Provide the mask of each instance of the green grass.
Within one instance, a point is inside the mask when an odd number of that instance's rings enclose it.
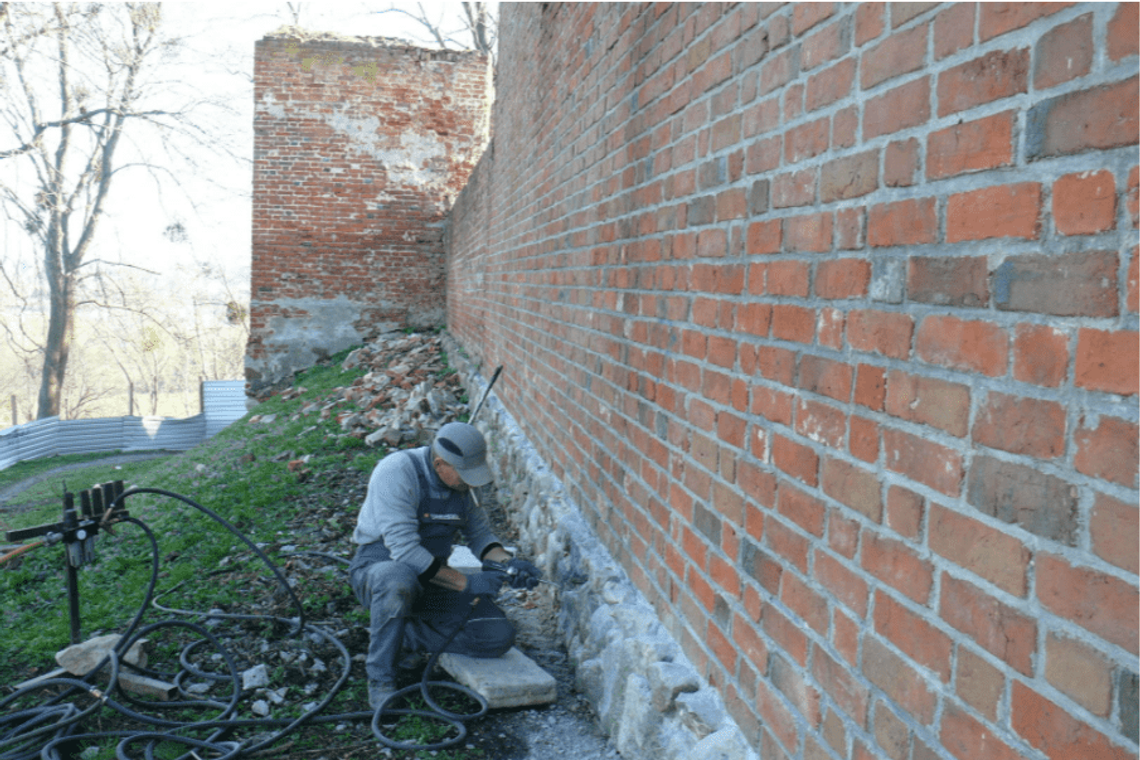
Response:
[[[75,492],[98,482],[123,479],[129,486],[160,488],[179,493],[203,504],[247,532],[252,541],[272,542],[295,514],[292,503],[302,488],[284,461],[274,461],[281,453],[293,458],[312,455],[309,466],[313,471],[340,466],[370,468],[384,453],[344,440],[334,416],[322,422],[315,413],[304,417],[298,412],[305,403],[325,398],[334,387],[350,384],[362,371],[339,369],[343,354],[328,364],[305,372],[298,382],[309,390],[293,401],[271,400],[257,407],[256,415],[277,414],[274,423],[252,424],[244,418],[194,450],[166,458],[120,466],[100,464],[96,456],[59,457],[16,465],[0,473],[0,487],[40,475],[63,464],[91,461],[91,467],[54,476],[11,500],[0,514],[1,528],[10,529],[60,521],[62,482]],[[69,643],[62,546],[37,548],[0,567],[0,681],[9,682],[26,664],[51,669],[55,652]],[[151,574],[149,548],[136,527],[123,524],[113,537],[104,531],[97,536],[98,562],[79,571],[84,636],[100,631],[120,631],[134,614]],[[127,499],[127,509],[159,535],[161,556],[177,562],[164,561],[161,588],[168,588],[179,580],[200,578],[216,569],[218,561],[240,545],[222,526],[182,503],[154,495],[138,495]],[[248,590],[196,584],[196,589],[178,602],[209,601],[219,595],[236,604]]]
[[[157,488],[181,494],[216,512],[277,560],[281,545],[306,543],[289,525],[303,522],[315,500],[323,499],[320,477],[349,469],[369,472],[386,452],[342,433],[335,414],[352,407],[342,402],[323,420],[318,412],[300,413],[306,405],[325,406],[335,388],[350,385],[364,370],[340,370],[345,353],[296,377],[294,388],[305,389],[297,398],[271,398],[209,441],[193,450],[164,458],[118,465],[104,461],[108,455],[81,455],[21,463],[0,472],[0,489],[63,465],[89,463],[87,467],[48,477],[4,504],[0,512],[0,531],[60,521],[62,487],[77,491],[105,481],[124,480],[128,487]],[[154,494],[138,494],[127,498],[129,514],[142,520],[158,538],[161,567],[157,586],[160,604],[174,609],[248,611],[251,600],[281,595],[268,571],[248,547],[218,523],[182,502]],[[0,683],[11,684],[55,667],[54,654],[70,642],[62,545],[37,548],[0,565]],[[96,536],[98,561],[79,570],[83,637],[122,632],[137,611],[152,574],[150,547],[139,528],[125,523]],[[356,733],[309,727],[294,737],[295,749],[328,748],[334,757],[338,740],[358,747],[371,739],[365,724]],[[334,712],[358,711],[367,698],[364,679],[350,679],[327,710]],[[345,589],[295,589],[310,615],[350,593]],[[398,729],[428,739],[441,728],[422,720]],[[484,757],[478,749],[441,752],[431,757],[458,760]],[[367,613],[357,607],[345,615],[348,626],[367,626]],[[305,456],[308,479],[303,482],[287,463]],[[177,616],[151,609],[143,621],[144,625]],[[335,520],[355,520],[355,507],[339,507]],[[265,623],[266,641],[278,640],[282,632]],[[101,747],[98,758],[115,756],[108,747]],[[158,653],[173,646],[159,641]],[[280,609],[295,614],[282,600]],[[345,756],[358,757],[354,747]],[[415,752],[406,757],[429,757]]]

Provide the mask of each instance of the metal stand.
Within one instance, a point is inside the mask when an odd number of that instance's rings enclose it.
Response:
[[[95,560],[94,539],[101,526],[130,515],[121,506],[115,506],[124,492],[124,481],[113,481],[79,493],[80,509],[76,510],[74,494],[65,490],[63,497],[63,517],[61,522],[6,532],[6,540],[10,542],[20,542],[43,536],[45,544],[50,545],[61,542],[65,543],[66,570],[66,585],[68,594],[71,644],[81,642],[81,624],[78,568]]]

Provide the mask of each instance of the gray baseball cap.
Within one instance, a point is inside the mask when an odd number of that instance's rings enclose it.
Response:
[[[472,425],[460,422],[450,422],[441,427],[436,436],[432,447],[433,453],[452,466],[458,473],[463,482],[472,487],[480,487],[490,483],[494,478],[486,462],[486,446],[484,438],[480,431]]]

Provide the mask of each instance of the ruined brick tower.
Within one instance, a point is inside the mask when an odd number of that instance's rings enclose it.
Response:
[[[443,225],[453,199],[463,187],[489,139],[490,66],[484,54],[421,50],[392,40],[309,35],[293,30],[268,36],[256,44],[251,309],[251,332],[246,358],[246,380],[253,391],[386,328],[441,326],[445,319]]]

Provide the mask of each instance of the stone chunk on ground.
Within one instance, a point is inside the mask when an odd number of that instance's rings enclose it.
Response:
[[[458,682],[482,695],[492,709],[546,704],[556,700],[556,679],[515,647],[501,657],[488,659],[474,658],[446,652],[439,658],[439,664]]]

